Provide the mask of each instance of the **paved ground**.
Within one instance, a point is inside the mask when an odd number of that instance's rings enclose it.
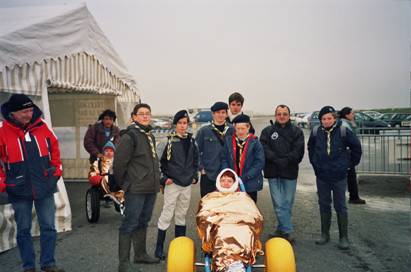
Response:
[[[373,271],[408,271],[411,266],[410,257],[410,200],[408,191],[408,178],[376,177],[361,177],[359,186],[361,194],[367,201],[367,205],[349,205],[349,233],[351,244],[351,249],[344,252],[337,249],[338,233],[334,215],[332,227],[332,241],[323,247],[313,244],[319,233],[319,214],[313,173],[306,157],[301,166],[294,209],[295,234],[297,241],[294,247],[298,271],[330,271],[341,272],[352,271],[356,272]],[[84,183],[73,182],[66,184],[71,204],[73,215],[73,228],[71,232],[59,234],[58,239],[56,257],[60,265],[70,272],[85,271],[91,272],[116,271],[117,263],[117,250],[118,228],[121,218],[114,208],[106,209],[102,207],[100,221],[96,224],[88,224],[85,215],[85,195],[88,185]],[[262,237],[263,243],[267,240],[269,234],[273,231],[276,222],[272,207],[267,184],[265,184],[264,190],[259,193],[258,205],[265,218],[264,229]],[[20,271],[20,263],[17,248],[0,254],[0,272]],[[188,215],[188,230],[187,235],[195,240],[197,249],[201,248],[200,243],[195,232],[194,217],[199,199],[199,186],[194,186],[192,196],[191,206]],[[156,236],[156,223],[162,206],[162,195],[159,193],[152,221],[149,226],[148,239],[149,252],[153,253]],[[140,267],[145,271],[166,271],[165,262],[157,265],[145,265]],[[166,244],[173,238],[174,228],[172,225],[167,237]],[[37,250],[39,250],[39,239],[34,239]],[[201,253],[198,249],[196,258],[201,261]],[[261,130],[262,124],[257,123],[257,131]]]

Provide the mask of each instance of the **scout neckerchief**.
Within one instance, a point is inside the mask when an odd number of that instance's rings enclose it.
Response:
[[[330,155],[331,151],[331,134],[334,129],[336,126],[336,124],[334,124],[330,129],[326,129],[324,128],[325,133],[326,131],[327,137],[327,154]]]
[[[135,124],[135,128],[139,130],[139,131],[147,136],[150,146],[152,153],[153,158],[156,159],[157,157],[156,149],[155,144],[153,139],[154,137],[152,133],[151,132],[150,127],[140,127],[143,126],[136,122]]]
[[[224,138],[229,128],[229,127],[226,121],[224,124],[224,129],[222,133],[219,129],[218,129],[214,123],[214,121],[211,122],[211,127],[212,131],[216,134],[217,138],[220,140],[220,144],[223,145],[224,145]]]
[[[239,140],[234,134],[232,137],[233,154],[234,170],[241,178],[243,170],[245,162],[245,159],[248,148],[249,141],[251,137],[250,138],[250,134],[248,134],[245,140],[240,145]],[[237,161],[237,148],[239,148],[239,168],[238,170]]]
[[[188,133],[186,133],[182,135],[177,134],[176,132],[172,132],[168,137],[167,150],[167,160],[169,161],[171,160],[172,150],[172,144],[174,137],[177,137],[182,139],[186,139],[188,137]]]

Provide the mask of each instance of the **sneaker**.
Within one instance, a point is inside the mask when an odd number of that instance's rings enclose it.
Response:
[[[65,272],[65,270],[61,269],[56,266],[49,266],[45,267],[42,267],[41,270],[45,272]]]
[[[351,204],[366,204],[366,201],[362,199],[358,198],[359,199],[350,199],[349,202]]]

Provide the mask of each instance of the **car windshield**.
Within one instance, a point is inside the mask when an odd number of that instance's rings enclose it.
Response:
[[[355,119],[361,121],[371,121],[372,119],[371,117],[366,114],[362,112],[357,112],[355,116]]]

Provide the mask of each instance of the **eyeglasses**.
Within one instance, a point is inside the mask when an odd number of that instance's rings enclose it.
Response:
[[[275,115],[280,116],[287,116],[290,114],[286,113],[278,113]]]
[[[151,113],[138,113],[134,115],[141,116],[151,116]]]

